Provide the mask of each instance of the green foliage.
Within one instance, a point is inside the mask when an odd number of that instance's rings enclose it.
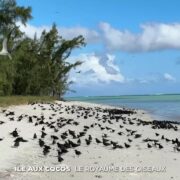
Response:
[[[71,40],[66,40],[59,36],[58,31],[55,24],[54,24],[49,32],[43,31],[39,39],[35,35],[33,39],[26,37],[16,26],[15,22],[20,21],[25,24],[27,20],[31,18],[31,8],[18,7],[14,0],[10,0],[6,1],[0,1],[0,16],[1,24],[8,29],[12,29],[9,40],[8,45],[12,51],[12,62],[6,57],[0,56],[0,95],[44,95],[61,97],[69,88],[70,82],[68,82],[68,75],[71,69],[75,68],[82,63],[78,61],[72,64],[67,62],[68,57],[70,56],[73,49],[81,47],[85,45],[84,38],[81,36],[76,37]],[[6,18],[5,12],[11,12]],[[3,30],[1,32],[3,35]]]
[[[19,6],[18,7],[15,0],[0,0],[0,24],[1,32],[2,30],[4,34],[5,32],[6,34],[7,30],[11,30],[16,27],[16,22],[20,22],[24,24],[25,25],[28,20],[32,18],[31,13],[31,7],[27,7],[27,8]]]
[[[56,99],[54,97],[44,96],[0,96],[0,107],[4,107],[12,105],[19,105],[31,103],[37,102],[35,103],[47,103],[54,102]]]

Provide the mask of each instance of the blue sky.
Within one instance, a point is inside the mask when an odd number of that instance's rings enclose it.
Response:
[[[34,18],[24,28],[21,24],[21,28],[28,36],[32,37],[35,31],[39,36],[43,29],[49,30],[53,22],[55,22],[61,35],[68,39],[81,34],[86,38],[87,46],[79,50],[74,51],[69,61],[74,63],[77,59],[84,62],[83,65],[76,70],[71,72],[70,78],[75,83],[70,87],[77,93],[68,93],[67,96],[110,95],[137,94],[172,93],[180,93],[180,13],[179,9],[180,5],[180,1],[176,0],[166,1],[168,0],[153,0],[149,1],[139,0],[73,0],[37,0],[17,0],[19,5],[30,6],[33,8],[32,14]],[[80,70],[81,74],[75,73]]]

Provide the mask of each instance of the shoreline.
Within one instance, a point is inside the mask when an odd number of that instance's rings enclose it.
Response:
[[[153,116],[154,119],[164,120],[175,121],[180,121],[180,110],[179,106],[180,100],[180,96],[178,95],[170,96],[172,95],[166,95],[158,96],[148,95],[140,96],[130,95],[124,96],[113,96],[103,97],[103,98],[98,96],[88,97],[76,97],[68,98],[67,96],[67,100],[74,100],[90,102],[95,103],[108,104],[121,107],[123,106],[127,108],[143,109]]]
[[[146,114],[148,117],[149,121],[154,121],[152,120],[159,121],[164,121],[174,124],[180,124],[180,122],[179,122],[175,120],[170,120],[169,118],[169,120],[162,117],[161,119],[160,116],[156,115],[155,115],[151,112],[146,110],[135,108],[130,108],[125,106],[119,107],[121,106],[112,105],[108,105],[99,103],[89,102],[81,101],[71,100],[73,101],[69,100],[65,100],[64,102],[74,102],[78,104],[79,103],[91,106],[91,105],[96,106],[98,106],[104,108],[113,108],[120,109],[124,108],[127,109],[134,110],[141,114],[142,112],[142,114]]]
[[[56,101],[55,103],[33,104],[7,107],[0,108],[0,138],[3,138],[0,142],[0,179],[6,180],[17,179],[28,180],[51,179],[55,180],[61,177],[66,180],[85,178],[89,180],[101,178],[102,179],[115,179],[119,178],[131,180],[138,180],[142,178],[147,180],[154,179],[160,180],[169,179],[179,179],[178,168],[180,165],[180,159],[178,149],[180,145],[179,124],[175,124],[170,122],[165,122],[153,121],[152,117],[146,112],[141,110],[127,109],[112,106],[95,104],[85,102],[73,101]],[[112,172],[75,172],[73,171],[64,173],[56,172],[15,172],[13,167],[24,166],[60,166],[65,165],[72,167],[100,166],[145,167],[154,167],[166,166],[167,172],[139,172],[131,171],[122,173]],[[65,142],[69,142],[70,147],[65,150],[69,151],[59,156],[63,158],[62,162],[58,162],[57,153],[59,150],[57,143],[61,143],[60,150]],[[17,128],[18,135],[28,142],[20,142],[19,147],[14,147],[14,141],[16,138],[9,134]],[[53,144],[51,135],[57,136],[59,139]],[[44,151],[45,145],[51,147],[45,156]],[[41,147],[39,145],[39,139],[43,140],[46,144]],[[36,132],[37,137],[35,140],[33,137]],[[42,138],[43,131],[46,135]]]

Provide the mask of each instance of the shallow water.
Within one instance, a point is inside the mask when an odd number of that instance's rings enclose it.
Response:
[[[116,106],[133,108],[146,110],[147,111],[152,114],[155,118],[163,120],[179,121],[180,123],[180,95],[132,95],[128,96],[106,96],[86,97],[69,97],[65,99],[70,100],[72,100],[89,102],[94,103],[111,105]]]

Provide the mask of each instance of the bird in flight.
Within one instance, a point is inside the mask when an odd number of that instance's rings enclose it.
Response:
[[[2,50],[0,51],[0,55],[7,56],[10,58],[8,59],[12,59],[12,58],[9,52],[8,51],[7,46],[7,42],[8,40],[6,36],[3,40],[2,45]]]
[[[14,31],[19,27],[14,27],[14,28],[10,30],[10,33],[9,31],[7,35],[4,35],[4,38],[2,44],[2,50],[0,51],[0,55],[4,56],[8,56],[10,60],[11,59],[12,59],[11,55],[8,50],[7,43],[8,45],[8,41],[10,37],[13,32]]]

